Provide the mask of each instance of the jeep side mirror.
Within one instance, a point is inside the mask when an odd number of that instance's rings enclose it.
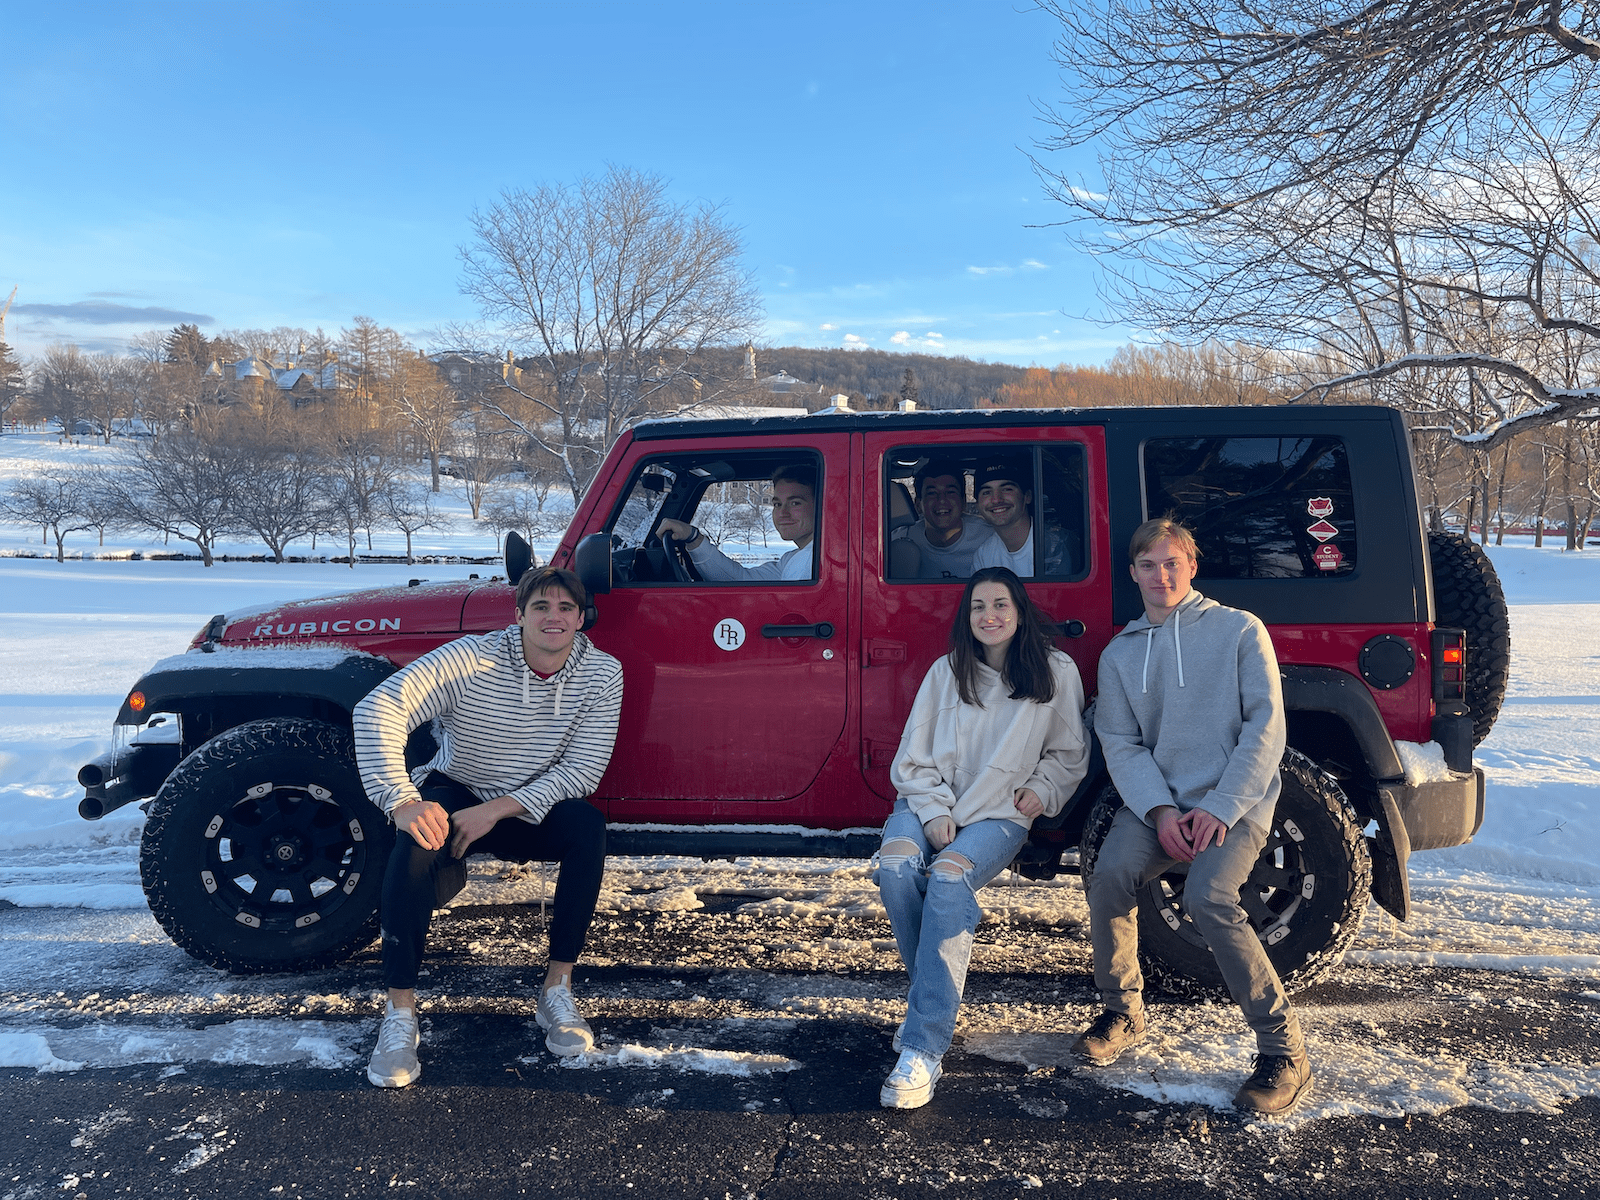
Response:
[[[597,532],[580,539],[575,548],[571,565],[588,594],[589,600],[585,608],[583,629],[587,631],[597,622],[598,614],[592,598],[596,595],[609,593],[611,589],[613,561],[610,535],[603,532]]]
[[[520,534],[513,530],[507,533],[505,544],[505,563],[508,582],[513,588],[529,568],[534,565],[534,556],[530,545]]]

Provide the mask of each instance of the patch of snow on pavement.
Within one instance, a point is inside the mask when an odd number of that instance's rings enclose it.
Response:
[[[1385,1117],[1434,1113],[1469,1105],[1499,1110],[1556,1113],[1567,1098],[1600,1095],[1600,1066],[1578,1062],[1549,1061],[1513,1063],[1414,1051],[1390,1038],[1344,1038],[1307,1027],[1307,1047],[1314,1073],[1312,1092],[1296,1113],[1274,1125],[1292,1127],[1316,1119],[1363,1115]],[[1069,1068],[1091,1082],[1169,1104],[1193,1103],[1230,1111],[1234,1094],[1250,1071],[1256,1043],[1231,1006],[1197,1006],[1184,1012],[1180,1028],[1170,1032],[1154,1027],[1148,1039],[1105,1068],[1086,1068],[1069,1051],[1072,1034],[969,1034],[964,1045],[967,1052],[1036,1069],[1043,1067]]]
[[[357,1061],[376,1030],[376,1020],[339,1023],[312,1021],[243,1019],[199,1029],[98,1024],[69,1028],[41,1026],[12,1027],[0,1030],[0,1067],[34,1067],[42,1072],[76,1071],[89,1066],[104,1068],[146,1063],[207,1062],[232,1065],[266,1066],[290,1064],[332,1069],[348,1066]]]
[[[792,1071],[803,1065],[782,1055],[705,1049],[683,1046],[651,1047],[633,1043],[616,1046],[599,1046],[595,1051],[562,1059],[560,1064],[567,1069],[637,1067],[743,1077]],[[525,1062],[544,1061],[538,1056],[531,1056],[518,1060]]]

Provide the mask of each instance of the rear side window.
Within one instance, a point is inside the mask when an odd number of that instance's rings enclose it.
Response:
[[[1329,436],[1307,437],[1206,437],[1149,439],[1143,447],[1145,517],[1173,515],[1193,529],[1200,552],[1200,579],[1335,578],[1354,572],[1358,549],[1348,456],[1343,440]]]
[[[884,577],[895,582],[965,582],[976,566],[1007,566],[1023,578],[1080,579],[1088,573],[1084,449],[1076,442],[1040,446],[1025,443],[994,442],[970,445],[948,444],[898,447],[886,455],[884,467]],[[1008,509],[991,507],[981,484],[1001,475],[1015,486],[1014,502]],[[999,552],[1002,527],[1016,545]]]

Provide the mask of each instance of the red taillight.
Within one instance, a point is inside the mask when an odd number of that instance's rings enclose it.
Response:
[[[1432,634],[1432,693],[1438,715],[1459,715],[1466,712],[1465,681],[1465,631],[1458,629],[1435,629]]]

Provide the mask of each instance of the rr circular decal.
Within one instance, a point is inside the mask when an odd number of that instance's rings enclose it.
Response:
[[[720,649],[731,652],[741,647],[745,640],[746,632],[741,622],[734,618],[725,618],[716,622],[713,629],[713,640]]]

